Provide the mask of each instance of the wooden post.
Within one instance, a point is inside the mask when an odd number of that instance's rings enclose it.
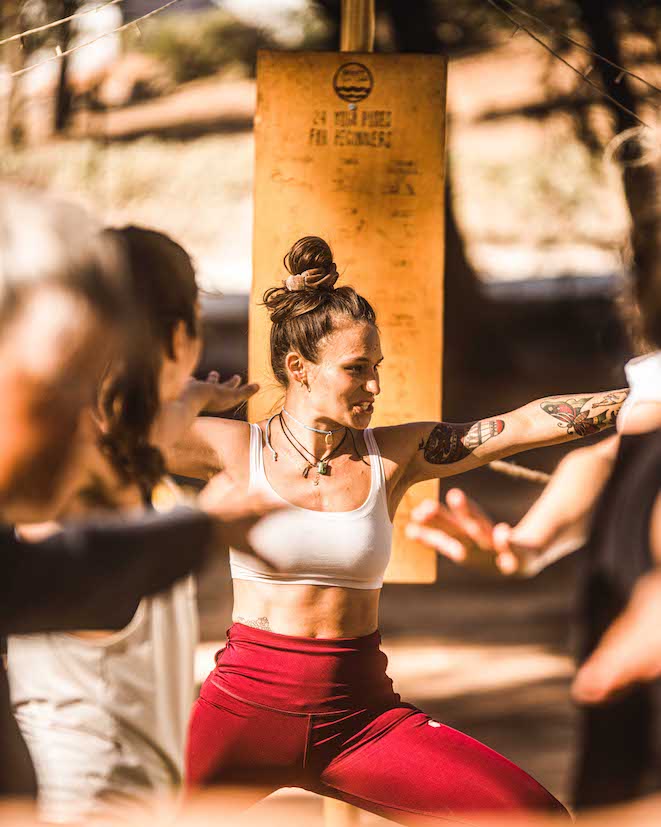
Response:
[[[294,241],[305,235],[320,235],[330,243],[344,283],[351,284],[375,306],[385,359],[381,372],[382,391],[375,406],[374,427],[410,421],[437,421],[441,415],[442,330],[443,322],[445,59],[439,56],[361,53],[293,53],[265,51],[258,56],[258,96],[255,129],[256,152],[253,281],[250,309],[249,353],[250,377],[263,387],[248,411],[253,422],[279,409],[283,395],[270,370],[268,348],[270,321],[260,302],[267,287],[282,283],[285,274],[281,259]],[[406,515],[421,498],[438,496],[437,482],[415,485],[404,497],[397,515],[392,559],[387,575],[389,582],[433,582],[436,574],[436,554],[404,538]]]

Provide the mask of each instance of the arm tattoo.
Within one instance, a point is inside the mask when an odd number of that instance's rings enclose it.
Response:
[[[505,427],[505,421],[498,419],[493,420],[482,420],[474,423],[458,424],[440,423],[434,427],[426,441],[422,439],[418,448],[424,452],[424,459],[431,464],[451,464],[467,457],[478,447],[502,432]]]
[[[620,408],[628,395],[628,390],[623,390],[600,395],[596,395],[545,400],[539,404],[543,411],[559,420],[558,427],[566,429],[568,434],[583,437],[593,434],[614,425]]]
[[[256,619],[249,619],[237,615],[236,622],[246,626],[248,626],[265,631],[272,631],[267,617],[260,617]]]

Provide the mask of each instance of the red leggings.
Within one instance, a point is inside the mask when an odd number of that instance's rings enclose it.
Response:
[[[403,824],[440,824],[460,817],[459,813],[485,811],[542,811],[568,816],[563,806],[535,780],[505,758],[472,738],[437,722],[399,698],[386,674],[387,659],[379,647],[379,633],[356,639],[311,639],[286,636],[234,624],[229,631],[227,646],[216,655],[216,669],[208,676],[192,712],[187,753],[187,773],[189,785],[249,784],[272,790],[286,786],[297,786],[353,804]]]

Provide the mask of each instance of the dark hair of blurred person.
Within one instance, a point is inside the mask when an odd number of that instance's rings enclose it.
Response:
[[[170,237],[151,229],[129,226],[107,231],[123,243],[130,266],[130,289],[145,337],[141,353],[134,358],[130,366],[125,362],[111,368],[102,384],[99,400],[99,412],[104,423],[103,447],[123,481],[138,483],[146,499],[152,486],[165,474],[165,464],[161,452],[149,438],[161,402],[171,401],[179,395],[188,376],[195,366],[200,355],[198,292],[193,264],[187,252]]]

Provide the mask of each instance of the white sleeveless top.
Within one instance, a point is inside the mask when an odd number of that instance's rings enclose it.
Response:
[[[263,492],[274,500],[285,503],[292,509],[304,513],[306,527],[315,534],[310,536],[310,544],[300,541],[300,530],[296,542],[282,542],[272,549],[269,560],[274,565],[272,570],[255,557],[234,549],[230,550],[231,575],[235,579],[273,583],[330,586],[359,589],[377,589],[383,585],[384,573],[391,555],[393,525],[389,517],[384,470],[381,457],[372,429],[363,431],[370,458],[371,474],[370,492],[364,503],[354,510],[343,512],[321,512],[293,505],[280,496],[272,487],[265,474],[263,460],[263,436],[259,425],[250,424],[250,490]],[[342,538],[342,543],[333,542],[333,536]]]
[[[53,823],[76,823],[91,817],[120,813],[127,804],[141,804],[164,817],[176,815],[172,805],[182,781],[184,744],[189,715],[194,698],[194,652],[199,637],[194,580],[189,576],[160,594],[142,600],[130,624],[122,630],[96,639],[57,633],[9,637],[8,666],[13,711],[38,772],[40,817]]]

